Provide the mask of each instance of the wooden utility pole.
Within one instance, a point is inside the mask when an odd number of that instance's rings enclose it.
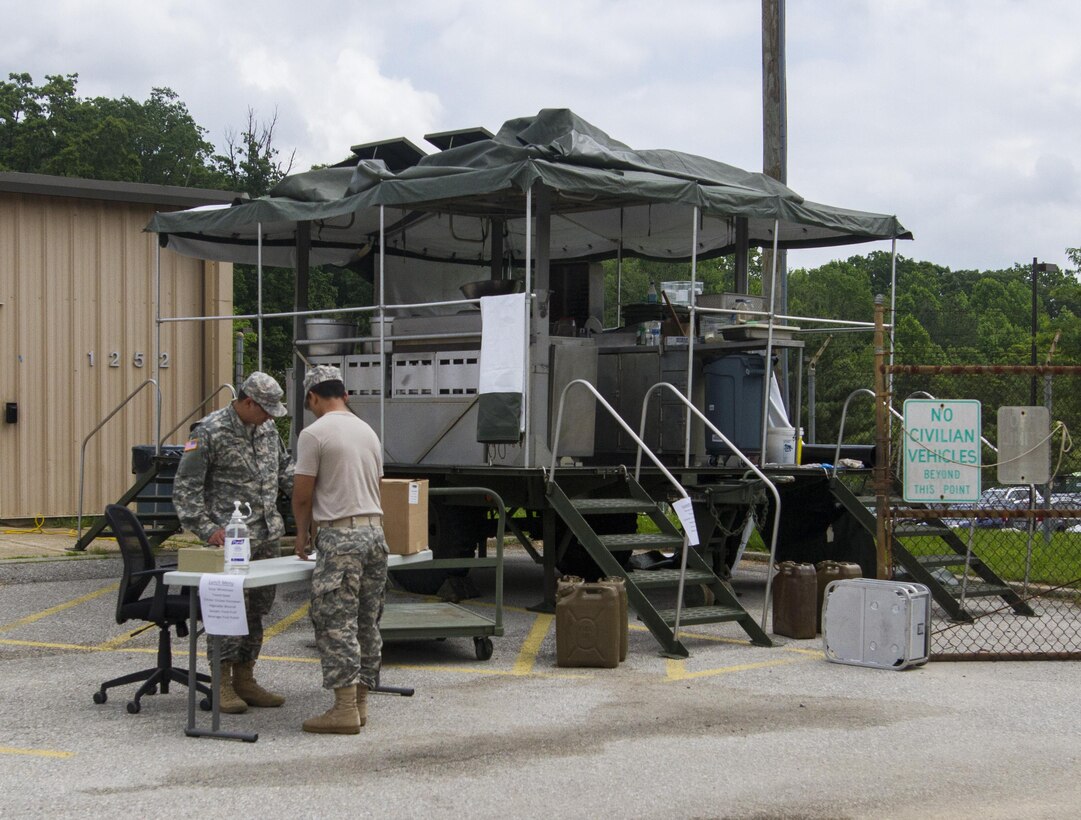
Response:
[[[785,37],[785,0],[762,0],[763,171],[767,175],[787,185],[787,139]],[[774,311],[787,314],[787,281],[786,252],[780,249],[777,254],[776,293],[773,298]],[[773,258],[772,250],[767,247],[762,255],[762,290],[767,308],[771,301]],[[787,359],[782,358],[781,390],[786,406],[788,405],[788,386]]]

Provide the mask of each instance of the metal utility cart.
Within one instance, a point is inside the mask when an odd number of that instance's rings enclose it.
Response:
[[[503,576],[503,545],[506,517],[505,506],[500,496],[492,490],[484,487],[434,487],[429,490],[431,496],[446,496],[479,497],[498,514],[495,541],[495,554],[492,558],[482,551],[478,557],[444,558],[397,568],[394,572],[488,568],[495,569],[494,618],[490,618],[450,602],[416,602],[387,604],[380,624],[380,631],[385,641],[412,639],[440,639],[450,637],[473,637],[477,660],[485,661],[492,657],[494,647],[490,636],[502,636]]]

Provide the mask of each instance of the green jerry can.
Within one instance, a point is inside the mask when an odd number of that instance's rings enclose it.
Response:
[[[815,564],[817,575],[817,607],[816,624],[818,631],[822,632],[822,616],[824,595],[826,586],[833,581],[853,579],[862,577],[862,571],[859,564],[829,560],[825,560]]]
[[[779,564],[777,574],[773,581],[772,597],[773,613],[773,632],[778,635],[798,639],[814,638],[817,633],[817,586],[815,566],[811,564],[787,561]]]
[[[616,668],[620,659],[620,595],[615,585],[602,583],[566,582],[562,578],[557,586],[556,616],[557,667],[581,667]]]

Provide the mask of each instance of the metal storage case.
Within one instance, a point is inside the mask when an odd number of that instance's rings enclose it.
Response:
[[[823,642],[826,659],[832,662],[898,670],[925,663],[929,658],[931,613],[929,589],[920,584],[869,579],[848,579],[831,582],[826,588],[823,609]]]

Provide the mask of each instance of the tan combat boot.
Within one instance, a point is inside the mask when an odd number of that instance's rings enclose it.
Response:
[[[247,705],[255,707],[280,707],[285,701],[284,696],[265,690],[255,679],[253,673],[255,661],[249,661],[244,663],[233,664],[233,687],[235,692]]]
[[[356,684],[356,700],[360,727],[366,726],[367,716],[367,701],[368,687],[363,684]]]
[[[221,671],[219,697],[219,708],[222,713],[236,714],[245,712],[249,705],[237,695],[233,683],[233,672],[234,664],[221,662],[220,667]]]
[[[357,686],[349,686],[335,689],[335,703],[333,707],[321,716],[304,721],[302,728],[305,732],[316,733],[355,734],[360,732],[361,723],[357,707]]]

